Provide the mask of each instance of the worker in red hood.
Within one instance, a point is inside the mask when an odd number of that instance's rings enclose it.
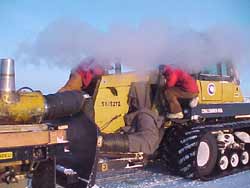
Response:
[[[95,86],[94,82],[99,78],[105,73],[104,67],[98,63],[96,59],[92,58],[87,58],[89,59],[84,59],[77,67],[77,68],[71,71],[70,77],[66,84],[60,89],[59,90],[58,92],[71,91],[71,90],[84,91],[91,95],[92,95],[95,88]]]
[[[163,72],[164,78],[165,76],[166,82],[165,97],[169,104],[170,112],[171,113],[167,114],[167,118],[172,119],[182,119],[184,115],[183,114],[181,106],[178,101],[178,99],[192,99],[198,96],[199,91],[198,88],[197,84],[194,78],[186,72],[180,69],[176,68],[173,67],[169,65],[165,65]]]

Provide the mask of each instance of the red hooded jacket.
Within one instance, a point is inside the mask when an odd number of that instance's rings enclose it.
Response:
[[[180,69],[175,69],[168,65],[167,64],[164,68],[164,72],[163,75],[165,76],[166,80],[166,88],[177,87],[181,88],[184,91],[192,93],[199,93],[198,87],[196,82],[194,78],[186,72]]]

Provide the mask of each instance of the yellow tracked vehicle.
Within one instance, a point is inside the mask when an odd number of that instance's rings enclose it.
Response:
[[[66,187],[91,187],[94,182],[96,170],[107,171],[113,168],[135,167],[139,165],[144,165],[145,159],[144,153],[118,153],[114,152],[108,153],[103,152],[99,154],[98,149],[103,144],[96,125],[97,124],[101,132],[106,134],[118,132],[125,125],[124,117],[128,112],[130,107],[128,102],[130,90],[134,87],[135,83],[146,82],[150,90],[151,110],[164,117],[168,111],[167,103],[162,95],[164,89],[162,85],[164,81],[160,70],[150,73],[146,77],[135,73],[122,73],[119,69],[116,74],[105,75],[96,81],[94,91],[88,94],[74,91],[48,95],[43,95],[39,92],[23,88],[16,91],[14,85],[13,60],[6,59],[1,60],[0,99],[0,185],[4,186],[10,183],[15,183],[23,179],[28,179],[29,185],[35,188],[55,188],[55,182]],[[153,159],[179,175],[189,178],[200,178],[206,180],[249,168],[250,136],[250,103],[245,102],[240,89],[240,83],[234,66],[230,63],[219,63],[192,75],[197,81],[199,89],[198,104],[189,106],[191,101],[186,100],[180,101],[185,119],[171,121],[165,118],[165,134]],[[95,160],[99,156],[99,161]],[[57,175],[54,174],[56,168]]]
[[[189,178],[200,178],[206,180],[240,170],[245,169],[249,167],[250,139],[250,103],[245,102],[240,89],[240,82],[235,67],[231,62],[214,64],[200,72],[191,74],[196,80],[199,88],[198,105],[190,107],[190,101],[186,100],[180,102],[182,106],[184,115],[184,119],[171,121],[166,119],[165,134],[157,152],[157,159],[169,169],[182,176]],[[163,89],[161,85],[162,79],[159,72],[152,73],[145,77],[138,76],[134,73],[121,73],[103,76],[97,83],[95,91],[93,94],[95,115],[95,122],[103,133],[113,133],[119,131],[124,125],[124,116],[128,111],[128,95],[133,82],[146,81],[150,85],[151,91],[152,110],[156,111],[161,115],[165,117],[168,110],[166,102],[162,95]],[[129,164],[134,160],[136,163],[141,160],[143,165],[143,155],[139,153],[133,155],[129,154],[129,162],[125,166]],[[113,166],[107,162],[100,162],[100,166],[99,170],[105,171]],[[122,154],[110,154],[113,160],[115,155],[122,159]],[[102,154],[106,159],[109,154]]]

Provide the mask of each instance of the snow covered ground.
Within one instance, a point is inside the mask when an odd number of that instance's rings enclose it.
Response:
[[[96,183],[99,187],[104,188],[223,188],[250,188],[250,171],[245,171],[225,177],[205,182],[198,180],[194,181],[171,175],[168,173],[163,173],[155,172],[151,170],[133,169],[134,170],[122,171],[114,171],[110,174],[105,176],[105,174],[99,175],[98,176]]]
[[[143,169],[132,169],[128,170],[113,171],[107,174],[97,174],[98,177],[96,183],[99,188],[250,188],[250,171],[245,171],[235,174],[214,180],[205,182],[197,180],[194,181],[171,175],[169,173],[157,172],[151,169],[141,170]],[[24,188],[26,184],[18,185],[13,184],[11,185],[6,185],[0,184],[0,188]],[[57,188],[62,188],[61,186],[57,186]]]

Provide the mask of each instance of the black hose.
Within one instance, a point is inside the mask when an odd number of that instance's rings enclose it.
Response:
[[[75,91],[64,91],[66,92],[51,94],[43,96],[45,97],[47,106],[46,107],[46,113],[44,119],[47,120],[53,120],[59,118],[70,116],[71,116],[81,111],[85,102],[86,98],[83,92]]]

